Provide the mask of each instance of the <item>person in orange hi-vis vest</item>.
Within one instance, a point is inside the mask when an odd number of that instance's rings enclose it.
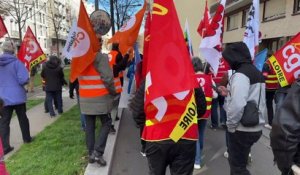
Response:
[[[89,155],[89,163],[97,162],[101,166],[106,166],[106,162],[103,157],[104,152],[106,145],[107,140],[111,125],[111,120],[110,113],[112,109],[113,105],[113,100],[117,93],[116,89],[114,85],[113,72],[109,64],[109,59],[107,54],[103,54],[100,46],[98,53],[97,53],[93,63],[86,68],[78,77],[79,85],[79,91],[81,112],[85,115],[86,119],[86,142]],[[97,140],[95,140],[95,124],[97,118],[100,118],[102,124],[98,136]],[[101,35],[97,34],[97,37],[102,46],[102,40]]]
[[[112,45],[112,49],[109,54],[108,53],[110,67],[113,69],[114,77],[114,83],[116,90],[118,94],[116,98],[114,99],[113,108],[116,110],[113,110],[111,114],[110,113],[112,120],[112,124],[110,129],[110,133],[114,134],[116,131],[114,127],[115,120],[120,117],[117,117],[117,111],[119,103],[120,95],[122,91],[123,82],[123,78],[122,73],[125,69],[126,68],[129,57],[129,55],[127,52],[124,56],[124,59],[119,49],[119,44],[117,43],[113,43]]]
[[[264,64],[262,72],[265,78],[266,88],[266,103],[267,107],[268,123],[265,124],[265,127],[269,129],[273,128],[272,127],[272,122],[274,115],[273,101],[274,99],[275,93],[279,86],[279,84],[276,73],[272,66],[271,66],[269,61],[268,61]],[[270,56],[272,55],[270,54],[269,54]]]
[[[2,145],[2,142],[0,138],[0,174],[3,175],[9,175],[9,174],[6,169],[4,159],[4,153]],[[0,119],[2,116],[2,112],[4,104],[4,102],[0,97]]]

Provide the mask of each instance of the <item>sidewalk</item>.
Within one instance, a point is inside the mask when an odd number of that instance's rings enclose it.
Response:
[[[113,159],[115,152],[116,141],[119,136],[119,125],[121,122],[123,117],[126,117],[122,115],[126,114],[123,112],[125,111],[121,112],[123,111],[119,109],[118,113],[120,117],[121,116],[119,121],[116,121],[114,125],[116,130],[116,134],[109,134],[106,145],[104,154],[103,156],[106,161],[107,161],[107,165],[104,167],[102,167],[98,164],[96,163],[90,164],[90,162],[86,168],[84,175],[108,175],[110,171],[112,165]],[[112,113],[116,112],[115,109]]]
[[[51,124],[55,121],[61,116],[59,114],[58,116],[54,118],[50,118],[49,113],[44,113],[44,103],[42,103],[27,111],[27,115],[30,123],[30,128],[31,136],[35,136],[36,135],[40,132],[44,130],[44,128]],[[19,123],[17,117],[13,117],[11,120],[10,127],[10,143],[14,148],[14,150],[5,156],[6,159],[10,157],[13,154],[20,148],[23,143],[23,141],[20,129]],[[67,111],[77,103],[76,99],[70,99],[69,97],[68,90],[63,90],[63,109],[65,112]],[[42,91],[40,86],[39,88],[36,88],[34,93],[28,93],[28,99],[33,98],[40,98],[44,99],[45,97],[45,92]]]
[[[134,122],[129,111],[125,110],[122,117],[114,153],[110,167],[109,175],[147,175],[149,170],[146,157],[142,157],[140,153],[141,146],[140,142],[139,129],[135,127]],[[229,175],[229,167],[228,160],[223,155],[226,149],[225,142],[225,132],[222,128],[215,131],[209,128],[209,121],[205,133],[204,148],[202,158],[202,168],[199,170],[195,170],[193,174],[196,175]],[[273,155],[270,146],[269,134],[270,130],[263,128],[263,135],[258,142],[254,144],[251,151],[253,162],[248,167],[252,175],[281,175],[278,169],[273,162]],[[171,174],[167,170],[167,175]]]

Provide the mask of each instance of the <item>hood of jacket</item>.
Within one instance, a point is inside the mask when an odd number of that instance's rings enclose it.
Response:
[[[238,42],[230,45],[226,47],[222,54],[222,55],[224,58],[229,64],[231,68],[231,69],[236,70],[243,64],[251,64],[251,55],[248,48],[246,44],[242,42]]]
[[[46,62],[46,67],[50,69],[56,69],[60,66],[58,61],[57,61],[50,60]]]
[[[0,66],[4,66],[14,61],[16,61],[17,58],[13,55],[12,54],[4,53],[1,55],[0,56]]]

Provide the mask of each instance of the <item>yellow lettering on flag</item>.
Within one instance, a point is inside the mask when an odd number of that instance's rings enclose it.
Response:
[[[43,54],[41,55],[34,60],[30,62],[30,71],[31,69],[31,68],[45,60],[46,60],[46,56],[47,55]]]
[[[279,83],[280,83],[281,87],[285,87],[285,86],[289,85],[289,84],[280,65],[277,60],[275,56],[271,56],[269,59],[270,62],[277,75]]]
[[[160,15],[163,16],[167,14],[168,13],[168,9],[161,5],[157,3],[154,3],[153,5],[153,9],[156,8],[160,10],[161,11],[153,10],[152,14]]]
[[[197,109],[194,96],[194,92],[189,102],[187,105],[185,110],[181,116],[175,127],[171,133],[169,137],[175,142],[177,142],[188,130],[193,124],[197,124]]]

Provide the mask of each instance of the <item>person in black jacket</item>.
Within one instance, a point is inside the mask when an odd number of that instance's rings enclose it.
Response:
[[[270,136],[271,145],[274,156],[274,160],[278,167],[282,173],[282,175],[296,175],[300,174],[300,128],[300,79],[299,79],[293,83],[291,87],[286,87],[282,99],[279,105],[279,107],[276,111],[273,121],[273,126],[271,131]]]
[[[45,81],[45,86],[46,96],[47,106],[51,117],[55,117],[55,113],[53,109],[53,99],[57,99],[57,109],[59,114],[63,113],[62,104],[62,86],[67,84],[67,83],[64,78],[64,73],[62,67],[60,66],[60,62],[57,56],[50,56],[49,61],[47,61],[41,72],[41,76]]]

